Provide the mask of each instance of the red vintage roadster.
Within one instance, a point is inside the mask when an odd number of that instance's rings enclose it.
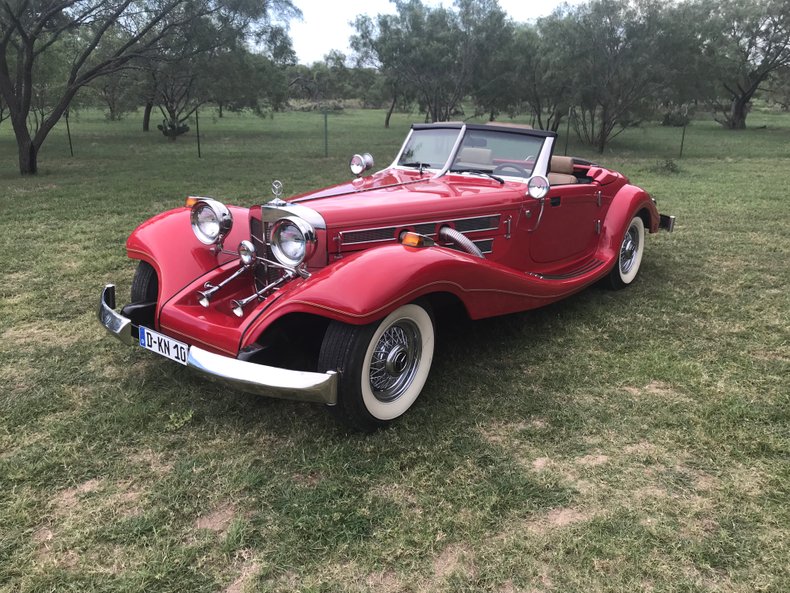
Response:
[[[647,233],[673,229],[674,217],[659,214],[651,197],[618,173],[582,159],[553,156],[556,134],[516,125],[415,124],[390,167],[369,176],[362,176],[374,163],[369,154],[355,155],[349,164],[356,177],[351,182],[283,200],[281,182],[273,182],[274,200],[250,208],[228,206],[213,198],[189,197],[185,206],[160,214],[135,229],[126,244],[128,256],[139,261],[131,289],[131,303],[115,312],[115,286],[103,287],[98,319],[118,339],[152,351],[238,389],[269,396],[323,403],[350,427],[368,432],[391,422],[410,409],[425,385],[434,353],[435,312],[450,305],[460,305],[473,320],[539,307],[564,298],[606,277],[616,289],[632,284],[640,269]]]

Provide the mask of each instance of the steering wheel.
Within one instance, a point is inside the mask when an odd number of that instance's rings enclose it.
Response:
[[[525,178],[531,177],[530,176],[529,172],[523,167],[514,163],[505,163],[497,166],[493,169],[492,174],[507,174],[506,171],[511,170],[515,171],[521,176]]]

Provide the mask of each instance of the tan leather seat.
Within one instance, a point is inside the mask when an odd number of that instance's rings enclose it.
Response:
[[[571,157],[559,156],[552,156],[550,166],[550,170],[548,177],[550,185],[559,185],[574,184],[578,183],[578,179],[573,175],[574,169],[573,159]]]
[[[482,167],[489,168],[493,166],[492,149],[474,147],[464,147],[460,152],[455,166],[470,168]]]

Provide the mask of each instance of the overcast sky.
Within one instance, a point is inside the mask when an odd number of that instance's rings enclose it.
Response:
[[[394,6],[387,0],[362,0],[353,2],[346,0],[294,0],[294,4],[303,12],[303,21],[292,21],[290,28],[293,45],[300,63],[310,64],[323,58],[331,49],[337,49],[348,55],[350,51],[348,41],[354,30],[349,23],[355,19],[358,14],[367,14],[371,16],[382,13],[394,13]],[[499,4],[515,21],[526,22],[550,13],[563,0],[499,0]],[[425,4],[452,6],[452,0],[439,1],[427,0]],[[578,3],[582,0],[570,0],[571,5]]]

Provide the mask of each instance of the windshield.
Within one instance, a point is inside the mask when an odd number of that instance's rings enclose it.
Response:
[[[459,129],[455,128],[414,130],[397,163],[398,166],[411,167],[409,166],[438,169],[443,168],[459,135]]]
[[[454,162],[449,170],[456,172],[462,172],[466,170],[475,170],[505,176],[520,177],[527,178],[531,176],[543,143],[543,138],[498,131],[467,130]]]
[[[533,173],[537,158],[543,146],[544,138],[521,133],[513,133],[498,129],[484,130],[467,128],[459,148],[453,161],[449,166],[449,171],[457,173],[473,173],[506,177],[529,178]],[[436,128],[434,129],[414,129],[397,162],[397,166],[430,169],[444,169],[457,140],[460,128]]]

